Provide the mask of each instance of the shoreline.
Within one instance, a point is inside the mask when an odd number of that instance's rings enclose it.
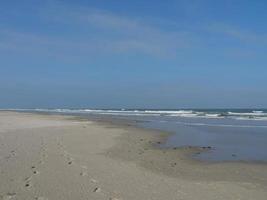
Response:
[[[16,198],[23,199],[42,199],[82,199],[86,198],[95,199],[108,199],[112,200],[123,199],[209,199],[265,199],[267,194],[267,165],[258,163],[209,163],[191,159],[188,156],[197,150],[204,150],[192,148],[162,149],[157,146],[164,141],[169,133],[137,127],[128,122],[124,124],[117,121],[94,121],[71,115],[46,115],[38,113],[4,112],[0,111],[0,137],[1,141],[0,166],[0,199],[15,199],[11,194],[16,194]],[[37,173],[32,175],[24,175],[32,172]],[[58,188],[55,192],[53,188]]]
[[[184,173],[189,175],[183,176],[183,178],[190,178],[195,177],[195,180],[199,180],[203,179],[207,180],[207,174],[214,174],[210,177],[212,181],[213,180],[217,179],[221,181],[225,179],[229,181],[241,181],[236,177],[235,179],[232,173],[230,179],[226,178],[222,173],[220,177],[219,175],[220,170],[225,171],[224,167],[228,167],[227,173],[231,173],[231,168],[235,168],[242,167],[244,171],[246,167],[255,167],[253,166],[267,167],[266,163],[264,162],[228,161],[214,162],[199,160],[192,158],[193,154],[201,152],[208,151],[208,149],[204,149],[201,147],[190,147],[168,148],[163,148],[159,147],[159,142],[163,144],[166,139],[171,133],[152,129],[142,128],[135,125],[129,127],[126,124],[126,128],[136,133],[130,137],[125,133],[117,138],[117,143],[107,152],[114,152],[108,155],[113,157],[112,158],[136,162],[147,169],[153,171],[157,173],[161,173],[171,177],[176,177],[180,178],[181,174],[176,172],[182,169],[180,168],[177,170],[174,168],[179,162],[185,164],[182,168],[185,170]],[[128,140],[132,140],[135,145],[127,148],[132,152],[136,152],[134,158],[129,159],[129,155],[125,155],[120,153],[122,149],[126,149],[123,143]],[[149,154],[140,161],[138,156],[143,149],[152,152]],[[205,175],[199,176],[192,171],[192,165],[199,172],[200,169],[206,171]],[[124,125],[115,123],[115,128],[125,128]],[[104,120],[99,123],[110,128],[109,123],[108,126]],[[212,172],[213,166],[221,168]],[[140,147],[138,141],[138,140],[142,139],[141,143]],[[166,162],[170,163],[170,166],[166,165]],[[160,162],[165,159],[165,163]],[[248,172],[243,171],[244,175]],[[141,155],[144,155],[144,150]],[[156,153],[157,156],[152,156]],[[188,171],[184,169],[191,169]],[[152,161],[151,166],[149,163]]]
[[[152,154],[159,152],[161,152],[156,155],[162,155],[161,153],[163,152],[163,156],[158,158],[160,161],[155,169],[153,165],[148,165],[148,158],[152,158],[154,156],[147,156],[145,160],[139,164],[144,167],[150,170],[164,174],[171,177],[176,177],[177,170],[171,170],[175,165],[170,164],[172,168],[162,165],[161,160],[166,160],[166,157],[169,158],[169,162],[172,163],[172,160],[179,158],[176,163],[181,161],[185,164],[184,169],[191,168],[191,166],[202,168],[205,172],[204,168],[215,166],[215,167],[219,166],[223,172],[224,171],[223,167],[229,167],[228,172],[233,171],[229,168],[245,167],[249,168],[255,166],[266,167],[267,171],[267,161],[214,161],[202,160],[193,158],[193,155],[207,151],[210,151],[210,149],[206,147],[201,147],[189,146],[170,148],[161,148],[159,145],[164,143],[170,135],[175,133],[155,129],[151,128],[147,128],[138,126],[136,120],[123,119],[119,119],[111,117],[87,116],[68,114],[67,115],[63,113],[58,116],[68,116],[70,120],[87,121],[94,122],[98,125],[102,126],[106,128],[114,128],[127,130],[131,132],[135,131],[135,134],[130,137],[126,136],[127,139],[123,138],[127,133],[122,134],[118,139],[116,144],[108,151],[108,155],[115,159],[120,159],[123,161],[137,161],[139,160],[138,156],[131,159],[127,156],[121,154],[121,149],[116,149],[126,140],[132,139],[133,140],[137,140],[132,142],[136,145],[139,138],[143,139],[144,137],[149,138],[148,144],[144,144],[145,146],[135,146],[130,149],[128,145],[128,147],[122,146],[123,151],[124,149],[129,148],[127,151],[138,152],[137,154],[140,156],[140,149],[152,150]],[[232,174],[232,179],[225,179],[227,180],[238,181],[239,179]],[[217,177],[218,181],[220,179],[222,180],[226,178],[222,175]],[[59,115],[57,113],[47,113],[48,115],[55,116]],[[219,174],[220,168],[218,171],[214,171],[214,177]],[[30,112],[30,113],[42,115],[44,113],[36,112]],[[187,176],[193,177],[197,177],[197,174],[191,174]],[[247,172],[243,171],[244,177]],[[208,173],[212,173],[210,168]],[[113,154],[109,153],[113,151]],[[187,175],[190,172],[186,172]],[[185,176],[184,178],[189,178]],[[267,179],[266,184],[267,186]]]
[[[54,113],[35,111],[34,112],[24,111],[19,112],[15,111],[0,111],[1,112],[27,113],[40,115],[57,116],[69,117],[69,120],[88,121],[94,122],[100,125],[105,127],[109,127],[109,125],[119,128],[127,129],[132,128],[142,132],[151,134],[159,137],[155,137],[156,142],[150,147],[157,150],[168,151],[173,150],[180,151],[181,156],[185,160],[192,163],[197,164],[211,165],[222,164],[234,164],[257,165],[267,165],[267,161],[247,161],[243,160],[231,161],[216,161],[204,160],[193,158],[193,155],[212,150],[212,148],[199,146],[187,146],[170,148],[168,147],[160,147],[158,143],[162,144],[166,142],[167,138],[171,135],[176,133],[151,128],[141,127],[137,125],[138,121],[129,119],[121,119],[115,118],[108,116],[102,117],[104,116],[89,116],[87,115],[59,113]]]
[[[137,123],[139,122],[138,120],[124,119],[120,119],[110,116],[96,116],[98,115],[93,116],[77,114],[77,115],[73,114],[57,113],[42,112],[38,111],[34,112],[22,111],[22,113],[28,113],[37,114],[44,115],[42,114],[56,116],[58,115],[63,116],[73,117],[73,119],[82,120],[80,121],[87,120],[92,121],[104,126],[109,125],[114,125],[118,127],[119,128],[128,128],[133,127],[142,131],[147,131],[153,134],[158,133],[156,134],[161,135],[160,143],[163,144],[166,142],[167,138],[173,134],[175,134],[175,132],[159,130],[157,129],[144,127],[140,127]],[[217,161],[205,160],[194,158],[193,157],[194,154],[197,154],[210,151],[214,147],[208,146],[193,146],[187,145],[189,146],[175,147],[160,147],[159,145],[155,144],[156,149],[163,150],[169,150],[174,149],[178,151],[185,152],[184,153],[184,158],[190,161],[206,164],[221,164],[225,163],[232,164],[254,164],[267,165],[267,160],[265,161],[251,160],[253,161],[245,160],[235,160],[237,161],[229,160]],[[146,121],[142,121],[140,122],[144,122]]]

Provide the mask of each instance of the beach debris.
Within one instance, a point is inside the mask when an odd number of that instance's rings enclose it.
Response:
[[[101,192],[101,188],[97,187],[92,191],[97,193],[100,192]]]
[[[68,164],[71,165],[72,163],[72,161],[69,161]]]
[[[232,157],[236,157],[236,154],[232,154]]]

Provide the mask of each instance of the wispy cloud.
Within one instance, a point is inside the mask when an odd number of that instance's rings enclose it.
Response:
[[[199,25],[193,28],[189,23],[187,29],[184,25],[181,30],[176,22],[166,19],[139,18],[138,16],[131,16],[119,14],[110,11],[87,7],[81,7],[64,4],[54,0],[50,0],[49,3],[45,3],[41,6],[36,6],[31,7],[39,27],[28,29],[19,29],[16,27],[8,26],[4,28],[0,25],[0,51],[10,51],[28,54],[35,54],[71,58],[88,58],[98,56],[132,54],[139,54],[162,58],[179,58],[180,53],[185,51],[193,56],[199,51],[203,49],[213,53],[235,52],[234,54],[239,55],[250,54],[250,50],[242,49],[242,45],[237,48],[229,43],[228,47],[219,42],[221,38],[228,38],[251,45],[260,46],[267,44],[267,36],[263,34],[258,34],[253,31],[248,31],[239,29],[234,26],[225,25],[220,23],[213,24],[207,27]],[[214,46],[224,46],[223,52],[215,52],[221,50]],[[47,28],[40,28],[40,26],[52,25]],[[216,43],[213,47],[208,45]],[[57,29],[54,31],[50,29]]]
[[[239,28],[235,26],[219,23],[216,24],[213,24],[209,26],[209,30],[213,32],[214,33],[219,33],[224,35],[225,36],[245,42],[251,43],[267,45],[267,34],[257,33],[253,30],[248,30],[240,28]]]
[[[4,40],[0,40],[0,44],[3,48],[4,46],[14,50],[43,51],[49,49],[50,54],[57,53],[61,54],[63,53],[78,54],[81,56],[96,54],[132,53],[131,52],[150,55],[167,57],[176,55],[177,51],[179,51],[190,46],[192,39],[192,35],[184,31],[168,31],[163,29],[158,26],[152,25],[144,19],[140,19],[132,17],[118,15],[111,12],[89,8],[71,7],[67,5],[56,3],[45,6],[39,13],[40,20],[44,23],[55,23],[66,28],[66,32],[62,32],[62,35],[53,35],[45,33],[37,33],[33,31],[21,31],[14,29],[0,30],[1,34],[4,35]],[[67,31],[74,32],[73,29],[75,29],[76,38]]]

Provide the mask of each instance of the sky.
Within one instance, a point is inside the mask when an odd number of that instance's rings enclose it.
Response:
[[[267,108],[267,0],[262,0],[155,0],[118,0],[114,1],[102,0],[2,0],[0,4],[0,108]]]

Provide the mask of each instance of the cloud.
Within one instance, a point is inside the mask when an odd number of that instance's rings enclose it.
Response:
[[[81,57],[88,57],[98,55],[131,53],[132,52],[145,54],[162,56],[170,50],[168,45],[162,41],[156,41],[156,42],[152,40],[148,41],[141,40],[137,38],[114,39],[106,38],[81,38],[77,41],[72,41],[71,39],[48,36],[37,35],[32,33],[26,32],[19,32],[11,30],[0,30],[0,35],[2,36],[0,40],[0,50],[5,51],[18,52],[24,54],[36,54],[52,56]]]
[[[84,8],[71,6],[57,2],[50,1],[43,9],[37,8],[39,12],[38,18],[40,25],[55,24],[59,27],[62,27],[62,30],[58,29],[56,34],[31,30],[20,30],[10,27],[0,30],[0,34],[5,37],[0,38],[0,49],[5,48],[18,51],[23,49],[24,53],[31,51],[35,53],[39,52],[53,55],[82,56],[90,56],[112,54],[131,53],[135,53],[159,57],[171,57],[176,55],[177,51],[181,51],[191,45],[192,37],[189,32],[181,31],[167,31],[158,26],[150,24],[149,20],[136,18],[127,16],[122,16],[108,11],[91,8]],[[62,31],[62,34],[57,33]]]
[[[213,24],[207,27],[200,23],[193,27],[191,24],[185,25],[186,20],[182,18],[183,28],[179,27],[177,22],[166,19],[154,18],[141,18],[137,16],[122,15],[114,12],[87,7],[82,7],[65,4],[52,0],[48,3],[44,3],[40,6],[32,5],[30,13],[26,13],[22,16],[24,24],[30,18],[35,24],[35,26],[24,26],[23,29],[13,25],[0,26],[0,52],[20,53],[26,55],[37,55],[40,57],[54,57],[77,60],[114,55],[121,56],[125,55],[138,54],[155,58],[172,59],[178,60],[182,55],[193,56],[198,57],[203,55],[209,58],[211,52],[220,56],[223,54],[229,58],[229,52],[234,55],[247,55],[256,56],[250,51],[258,52],[260,46],[266,45],[267,41],[267,36],[258,34],[253,31],[245,31],[234,26],[231,26],[220,23]],[[232,41],[248,44],[245,50],[242,45],[235,47],[236,43]],[[220,41],[225,38],[230,40],[222,40],[227,42],[225,43]],[[256,47],[251,50],[251,46]]]
[[[267,34],[261,34],[254,32],[256,31],[247,30],[233,26],[225,24],[217,23],[219,24],[214,24],[210,25],[208,29],[214,33],[219,33],[231,38],[236,39],[243,42],[250,43],[261,44],[266,45],[267,43]]]

